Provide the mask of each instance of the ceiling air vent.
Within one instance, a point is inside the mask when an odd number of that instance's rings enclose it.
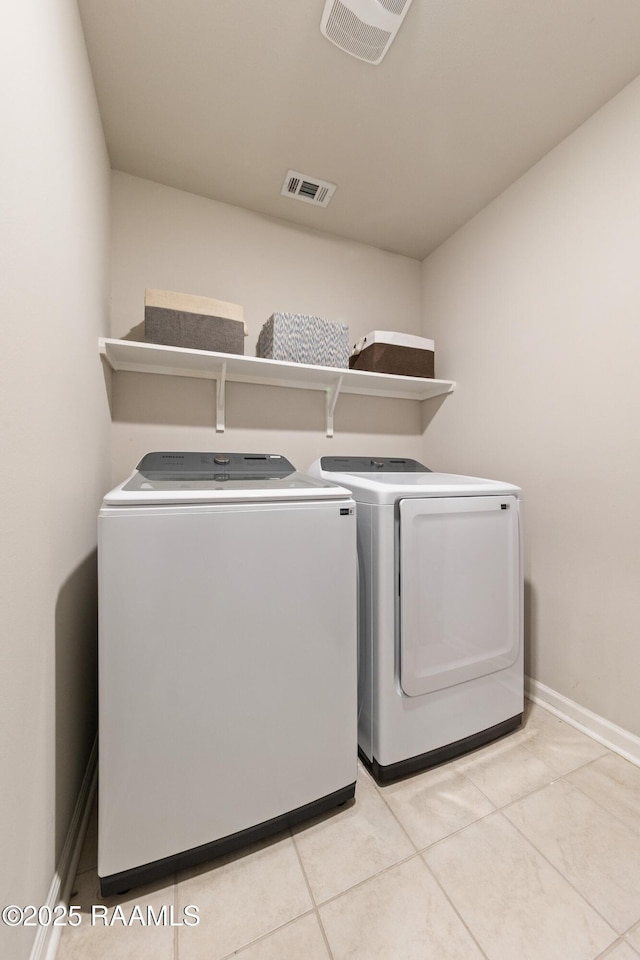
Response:
[[[345,52],[361,60],[374,64],[379,64],[385,55],[396,35],[413,0],[326,0],[320,26],[321,32],[325,37]]]
[[[294,171],[289,169],[280,194],[322,207],[326,207],[336,189],[335,184]]]

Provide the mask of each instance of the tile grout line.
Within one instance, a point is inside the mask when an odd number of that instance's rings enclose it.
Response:
[[[516,745],[525,750],[530,757],[543,763],[553,777],[541,786],[536,787],[520,796],[501,804],[496,803],[465,771],[462,767],[456,767],[457,771],[462,774],[462,776],[485,796],[488,801],[492,803],[497,810],[501,810],[512,803],[539,790],[544,788],[563,776],[555,771],[544,761],[540,761],[540,758],[536,756],[534,752],[530,750],[526,743],[520,743]],[[496,741],[497,745],[504,741]]]
[[[421,847],[414,841],[405,828],[386,799],[375,779],[372,777],[375,786],[390,812],[394,817],[409,839],[418,855],[420,855],[436,844],[448,839],[456,835],[476,823],[478,823],[497,812],[501,809],[478,787],[468,778],[464,777],[474,788],[478,790],[493,807],[491,811],[454,830],[442,837]]]
[[[465,780],[480,793],[490,803],[493,808],[491,811],[454,830],[442,837],[421,847],[411,838],[386,799],[379,786],[373,777],[371,777],[381,797],[387,805],[388,808],[403,829],[414,846],[418,854],[421,854],[437,843],[439,843],[459,833],[468,827],[485,819],[503,808],[498,806],[469,778],[465,776],[463,772],[452,767],[457,772],[461,773]],[[427,768],[421,773],[424,773],[431,769],[442,769],[447,765],[447,761],[432,768]],[[421,776],[419,772],[416,776]]]
[[[230,953],[219,959],[222,960],[228,960],[239,955],[244,951],[267,939],[277,932],[293,924],[297,921],[304,917],[315,915],[318,922],[329,953],[330,960],[334,960],[333,954],[329,948],[321,921],[318,913],[318,909],[295,841],[292,828],[288,828],[286,832],[293,843],[294,850],[296,854],[309,895],[311,902],[311,907],[299,914],[265,932],[253,940],[238,947]],[[180,960],[177,956],[175,960]]]
[[[639,832],[632,827],[624,820],[598,800],[593,797],[577,784],[569,781],[570,786],[577,790],[591,802],[595,804],[620,824],[635,834]],[[590,762],[595,764],[601,758],[596,758],[598,759]],[[586,764],[581,767],[575,769],[581,769],[591,764]],[[612,785],[617,788],[615,781],[612,781]],[[571,771],[571,774],[566,775],[567,777],[576,771]],[[635,921],[633,925],[639,921]]]
[[[622,937],[620,937],[595,958],[595,960],[607,960],[608,957],[611,957],[620,945],[625,944],[636,954],[634,948]]]
[[[426,854],[430,849],[499,812],[524,840],[568,885],[578,896],[607,926],[616,937],[594,960],[605,960],[621,943],[626,943],[636,956],[640,956],[632,945],[625,939],[640,923],[640,919],[634,920],[625,933],[619,933],[606,918],[569,879],[505,814],[514,806],[562,781],[574,788],[622,826],[635,832],[626,822],[568,778],[579,771],[594,765],[607,756],[616,756],[616,752],[606,747],[602,755],[588,759],[572,769],[563,773],[556,772],[543,760],[545,764],[555,778],[499,806],[470,778],[466,772],[454,763],[437,765],[441,768],[448,766],[457,773],[491,804],[493,810],[425,846],[419,847],[394,811],[385,795],[384,787],[379,785],[368,769],[362,765],[362,769],[368,780],[373,782],[375,791],[408,841],[414,852],[385,867],[324,901],[316,901],[307,875],[293,830],[289,829],[288,834],[292,840],[310,898],[312,907],[228,954],[224,960],[229,960],[301,919],[315,914],[330,960],[336,960],[331,949],[320,913],[321,908],[349,894],[361,886],[419,857],[429,873],[483,957],[487,957],[468,924],[459,912],[426,859]],[[178,874],[173,874],[173,908],[177,915],[180,900]],[[173,940],[173,959],[179,960],[181,952],[180,946],[180,930],[176,927]],[[97,871],[94,864],[76,873],[75,884],[78,878]],[[526,754],[541,759],[524,741],[519,747],[524,747]],[[616,785],[612,778],[607,778],[615,789]]]
[[[500,814],[520,801],[546,789],[554,783],[567,778],[574,770],[558,777],[550,783],[545,784],[499,807],[494,806],[492,811],[438,840],[420,849],[412,839],[388,803],[375,779],[366,771],[367,775],[373,782],[376,791],[393,817],[414,848],[414,852],[353,885],[324,901],[318,903],[312,891],[306,871],[304,867],[293,831],[289,831],[313,906],[311,910],[307,911],[266,933],[249,944],[245,944],[240,950],[244,950],[270,936],[277,931],[292,924],[297,920],[313,913],[318,920],[323,938],[331,960],[335,959],[328,941],[319,911],[320,907],[335,901],[361,886],[418,857],[425,866],[464,927],[480,951],[483,957],[487,956],[470,928],[453,903],[437,877],[429,866],[423,855],[432,847],[443,842],[474,825],[495,814]],[[571,882],[537,847],[533,842],[521,832],[515,824],[505,817],[523,838],[525,842],[537,852],[553,870],[563,878],[580,898],[605,922],[617,938],[606,949],[604,953],[597,956],[604,959],[609,951],[617,944],[618,940],[625,942],[622,938],[625,934],[619,934],[612,925]],[[580,766],[588,766],[601,758],[595,758]],[[634,921],[626,932],[628,933],[637,925],[638,921]],[[238,955],[238,950],[227,956],[224,960],[228,960],[232,957]],[[476,785],[469,778],[465,777],[475,787]],[[488,796],[487,800],[493,804]]]
[[[637,949],[634,944],[628,943],[630,942],[626,939],[626,935],[620,940],[624,943],[636,954],[640,957],[640,953]]]
[[[586,761],[567,773],[559,774],[551,768],[549,764],[545,764],[554,776],[552,780],[502,805],[498,805],[459,767],[454,768],[494,806],[494,810],[435,842],[419,849],[396,816],[386,799],[374,777],[367,771],[378,793],[417,851],[417,853],[462,924],[482,953],[483,957],[487,956],[468,925],[457,909],[423,855],[430,847],[447,840],[451,837],[495,814],[501,814],[510,823],[510,819],[504,816],[504,811],[520,801],[541,791],[566,778],[572,773],[602,758],[598,757]],[[516,825],[512,824],[524,839],[549,865],[553,870],[563,878],[575,892],[607,925],[615,934],[617,939],[624,935],[619,933],[612,924],[574,885],[554,864],[549,861],[542,851],[518,829]],[[534,753],[523,742],[520,746],[526,749],[527,753],[534,757]],[[635,920],[629,929],[633,928],[639,921]],[[612,943],[606,949],[611,950]],[[374,876],[379,876],[385,870]],[[413,858],[406,858],[403,862]]]
[[[455,904],[441,883],[439,879],[426,860],[424,856],[420,853],[418,855],[430,875],[438,887],[460,921],[462,925],[478,948],[482,956],[485,960],[489,960],[488,955],[484,950],[471,928],[459,911]]]
[[[334,955],[329,943],[327,934],[319,912],[319,908],[303,863],[301,855],[296,841],[296,837],[293,830],[290,830],[294,847],[313,906],[313,910],[319,925],[320,929],[330,960],[335,960]]]
[[[353,890],[393,869],[398,866],[407,862],[419,856],[420,852],[416,845],[396,816],[380,792],[376,781],[366,768],[362,765],[365,772],[372,782],[378,794],[388,810],[407,838],[410,844],[413,848],[413,852],[407,856],[401,858],[393,863],[388,865],[375,873],[358,881],[345,889],[318,903],[309,884],[308,884],[313,903],[319,909],[343,896]],[[294,845],[298,854],[305,878],[308,881],[294,835]],[[320,918],[321,926],[322,922]]]
[[[378,793],[392,815],[410,841],[416,851],[414,855],[399,862],[392,866],[398,866],[400,863],[404,863],[416,858],[422,863],[434,880],[436,884],[460,921],[463,926],[467,931],[473,942],[475,943],[483,957],[487,960],[487,956],[469,927],[446,892],[422,855],[423,851],[434,844],[427,845],[427,847],[420,849],[398,818],[386,799],[374,777],[370,775]],[[378,872],[375,876],[379,876],[387,870]],[[488,816],[496,812],[495,808],[490,814],[484,816]],[[461,831],[455,831],[456,833]]]
[[[278,926],[240,948],[243,951],[266,939],[278,931],[313,913],[316,917],[330,960],[334,960],[334,955],[329,944],[325,928],[320,915],[320,907],[335,901],[368,882],[418,857],[425,866],[473,941],[477,946],[483,957],[487,956],[468,925],[455,906],[424,858],[423,854],[436,844],[444,841],[492,815],[503,811],[512,806],[520,800],[539,792],[576,771],[572,770],[565,774],[556,774],[554,779],[500,806],[496,805],[492,799],[465,774],[464,770],[456,769],[459,773],[493,805],[494,809],[488,813],[431,844],[419,848],[412,838],[387,801],[381,788],[373,776],[363,765],[364,771],[395,821],[414,849],[414,853],[401,859],[329,898],[319,903],[314,896],[300,853],[293,830],[289,829],[289,835],[293,841],[294,847],[312,903],[312,908]],[[548,862],[550,866],[566,880],[575,891],[592,909],[596,910],[589,902],[551,862],[525,837],[523,838]],[[577,770],[596,762],[599,757],[587,761],[574,769]],[[239,954],[237,949],[222,960],[227,960]],[[595,911],[612,930],[611,924],[599,912]],[[179,960],[178,948],[176,944],[176,951],[175,960]],[[557,773],[549,766],[550,773]],[[534,756],[533,752],[527,748],[527,752]],[[636,921],[629,929],[635,926]],[[526,748],[526,743],[521,745]]]
[[[631,925],[625,932],[622,936],[626,938],[633,931],[638,928],[640,933],[640,921],[637,921]],[[629,945],[634,949],[638,952],[636,947],[633,947],[633,945]]]
[[[399,819],[392,808],[387,801],[378,784],[374,777],[366,771],[368,775],[373,783],[378,795],[385,805],[388,810],[407,838],[417,854],[420,852],[418,846],[410,835],[405,827]]]
[[[504,810],[516,803],[545,789],[555,783],[586,767],[596,763],[608,754],[602,754],[601,756],[595,757],[578,764],[575,768],[564,772],[555,771],[547,762],[541,760],[553,775],[553,779],[530,790],[502,804],[498,804],[460,767],[454,768],[491,803],[492,803],[496,810]],[[534,758],[540,760],[532,750],[524,743],[519,745],[526,750]],[[613,751],[608,751],[609,754],[614,755]]]
[[[420,856],[419,852],[416,851],[396,862],[388,865],[376,873],[363,879],[358,881],[345,889],[329,897],[318,905],[318,909],[323,908],[360,887],[402,865]]]
[[[237,948],[230,953],[223,956],[218,960],[232,960],[248,950],[254,947],[258,944],[268,939],[276,933],[292,925],[301,919],[313,915],[315,911],[312,908],[303,913],[279,925],[273,929],[261,935],[248,943]],[[334,960],[332,955],[331,960]]]
[[[515,829],[528,846],[530,846],[571,888],[580,898],[614,933],[616,940],[622,936],[615,928],[610,920],[606,918],[599,909],[588,900],[586,895],[580,891],[570,879],[557,867],[552,863],[542,850],[539,849],[534,842],[521,831],[518,826],[505,816],[503,811],[499,811],[507,822]],[[604,949],[610,950],[615,940]],[[633,925],[639,921],[634,921]]]
[[[295,841],[292,828],[288,828],[286,832],[293,843],[294,848],[312,904],[311,908],[286,921],[267,931],[248,943],[242,945],[219,959],[222,960],[231,960],[252,947],[267,939],[277,932],[286,928],[301,919],[315,914],[320,926],[329,954],[330,960],[335,960],[324,935],[324,930],[320,920],[315,902]]]

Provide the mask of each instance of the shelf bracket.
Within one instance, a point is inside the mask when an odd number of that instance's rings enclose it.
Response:
[[[225,431],[225,394],[226,372],[227,365],[225,361],[221,366],[219,373],[216,379],[216,432],[221,433]]]
[[[343,378],[341,375],[335,383],[327,387],[325,393],[326,430],[326,436],[331,439],[334,435],[334,420],[333,422],[335,408],[342,384]]]

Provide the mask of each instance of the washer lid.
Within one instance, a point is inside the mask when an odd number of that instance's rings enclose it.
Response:
[[[352,458],[324,457],[312,464],[308,471],[313,475],[331,480],[348,488],[353,493],[355,501],[376,504],[392,504],[403,498],[473,496],[510,494],[519,496],[521,492],[517,486],[504,482],[474,477],[433,472],[414,460],[398,458]],[[341,469],[345,463],[362,465],[360,469],[348,472]]]
[[[274,500],[342,499],[351,495],[349,491],[323,478],[317,479],[297,472],[292,464],[283,456],[270,454],[245,454],[221,452],[154,452],[144,456],[131,476],[104,497],[104,504],[111,505],[263,501]]]

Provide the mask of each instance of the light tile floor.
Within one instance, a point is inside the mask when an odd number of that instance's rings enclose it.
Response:
[[[243,851],[118,898],[100,899],[96,871],[96,812],[85,843],[71,901],[83,905],[83,924],[63,931],[56,960],[287,960],[614,960],[640,960],[640,770],[536,705],[528,704],[524,727],[498,742],[452,762],[381,788],[360,768],[355,803]],[[176,923],[189,903],[200,908],[198,926],[90,925],[87,914],[91,904],[107,906],[109,919],[118,903],[128,919],[134,907],[172,908]]]

